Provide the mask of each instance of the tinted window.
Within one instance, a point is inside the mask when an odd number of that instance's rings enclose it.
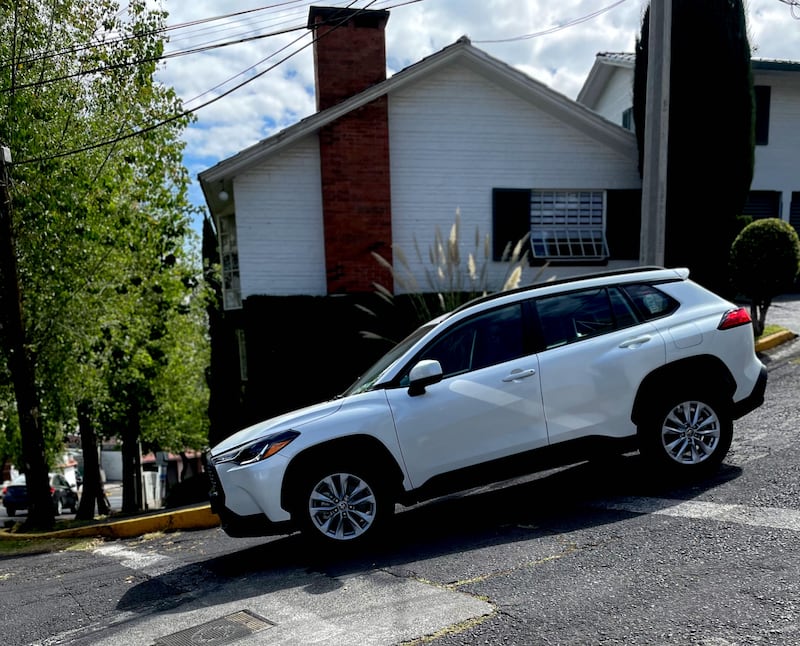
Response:
[[[623,286],[623,291],[629,296],[636,308],[641,318],[645,320],[650,320],[664,316],[674,311],[678,306],[678,302],[669,296],[660,291],[651,285],[641,284]]]
[[[537,309],[541,325],[545,348],[552,348],[584,338],[599,335],[615,329],[615,322],[607,292],[604,288],[544,298],[537,300]]]
[[[434,359],[440,362],[445,377],[451,376],[518,358],[524,354],[522,319],[520,305],[516,304],[482,314],[451,328],[429,345],[416,360]]]

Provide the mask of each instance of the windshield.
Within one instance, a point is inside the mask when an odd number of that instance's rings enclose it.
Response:
[[[411,347],[423,336],[434,327],[437,321],[433,321],[418,328],[402,341],[395,346],[384,355],[374,364],[352,385],[340,396],[346,396],[358,394],[370,390],[385,371],[389,368]]]

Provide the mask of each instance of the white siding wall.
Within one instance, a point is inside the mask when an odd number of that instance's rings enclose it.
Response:
[[[235,179],[234,188],[242,295],[243,299],[253,295],[326,295],[326,285],[319,152],[317,135],[312,135],[298,142],[268,161],[253,168]]]
[[[623,157],[513,95],[488,82],[485,78],[465,69],[447,69],[408,90],[391,94],[389,98],[390,142],[392,184],[393,238],[412,264],[414,272],[424,288],[424,267],[429,266],[426,256],[437,226],[446,237],[459,209],[462,223],[462,257],[473,248],[476,226],[482,236],[492,234],[492,188],[590,189],[639,188],[641,184],[635,160]],[[490,289],[500,288],[508,266],[502,263],[490,263]],[[418,262],[414,250],[415,237],[423,254],[423,263]],[[527,267],[523,282],[531,280],[539,270]]]
[[[771,85],[771,99],[769,129],[769,142],[767,146],[756,146],[754,179],[751,185],[751,190],[767,190],[782,191],[783,202],[781,215],[784,220],[789,220],[789,210],[792,191],[800,191],[800,127],[800,74],[791,72],[779,73],[759,72],[754,80],[756,85]]]
[[[622,125],[622,116],[624,111],[633,106],[633,71],[629,69],[615,66],[606,89],[598,98],[597,105],[592,109],[617,125]]]

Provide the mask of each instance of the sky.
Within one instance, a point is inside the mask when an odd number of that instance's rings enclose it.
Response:
[[[153,0],[153,5],[167,12],[168,40],[165,49],[166,58],[156,75],[159,81],[172,87],[197,120],[183,133],[186,144],[184,160],[192,179],[190,194],[193,203],[205,208],[197,177],[200,172],[297,122],[315,111],[313,62],[310,31],[306,27],[310,6],[348,7],[387,10],[390,14],[386,29],[387,77],[466,36],[477,47],[572,99],[576,97],[599,52],[633,52],[647,0],[338,0],[311,2],[304,0]],[[745,0],[749,38],[753,58],[800,60],[800,7],[789,0]]]

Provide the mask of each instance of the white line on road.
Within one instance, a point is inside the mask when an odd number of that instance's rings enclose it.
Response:
[[[743,505],[656,498],[634,497],[623,497],[592,503],[591,507],[645,514],[654,514],[686,518],[711,520],[793,531],[800,531],[800,511],[789,509],[769,507],[755,507]]]

